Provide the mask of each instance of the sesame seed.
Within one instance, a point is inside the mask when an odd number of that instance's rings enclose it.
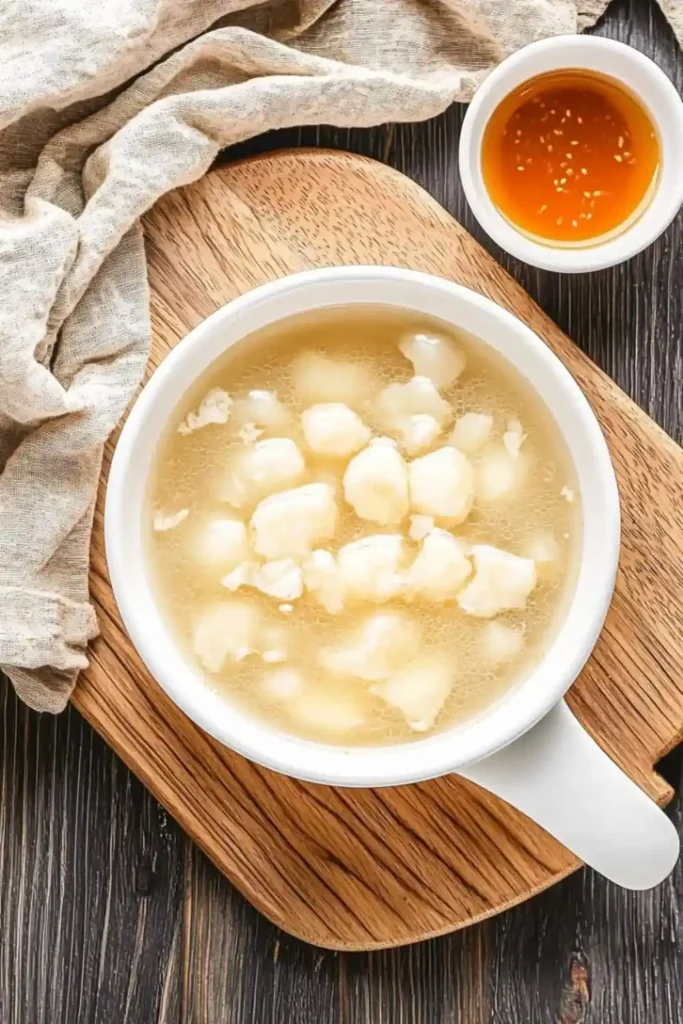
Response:
[[[522,135],[522,131],[519,129],[517,129],[515,133],[517,137],[518,137]]]
[[[583,196],[587,198],[591,198],[591,192],[589,191],[583,191]]]
[[[583,124],[583,118],[580,116],[577,117],[577,121],[579,124]]]
[[[591,193],[593,197],[597,197],[601,196],[606,193],[602,190],[595,190]]]
[[[553,107],[550,111],[550,114],[553,115],[557,112],[556,111]]]
[[[572,226],[577,228],[578,224],[577,220],[573,219],[572,222]]]
[[[553,129],[553,134],[557,136],[562,136],[563,134],[562,130],[558,129]]]
[[[579,145],[579,144],[578,140],[572,140],[570,143],[571,146],[575,146]]]
[[[567,167],[567,175],[573,175],[574,173],[574,172],[573,168],[569,167],[568,169]]]
[[[558,224],[556,225],[561,225],[563,223],[563,219],[562,217],[558,217],[556,223]]]
[[[570,118],[571,116],[571,111],[572,110],[568,109],[566,111],[566,117]]]
[[[526,165],[530,165],[532,162],[532,158],[530,157],[526,159],[525,162]]]
[[[630,151],[625,151],[623,155],[625,160],[626,159],[629,158],[631,155]]]
[[[560,180],[560,184],[564,185],[567,181],[567,179],[566,177],[562,177]]]
[[[553,150],[553,147],[551,143],[547,147],[547,151],[550,152],[554,151]]]
[[[562,187],[558,186],[556,189],[556,192],[561,193],[564,191]]]
[[[518,164],[517,169],[520,172],[525,170],[523,169],[525,169],[523,165],[519,165]]]
[[[566,122],[566,117],[562,117],[560,123],[563,124]]]
[[[587,221],[588,220],[592,219],[592,213],[588,213],[586,216]]]
[[[618,148],[623,148],[624,142],[624,137],[620,135],[618,139]]]
[[[546,143],[545,142],[545,137],[542,135],[540,135],[539,139],[542,144]]]
[[[566,156],[568,160],[572,160],[573,159],[573,155],[571,152],[567,152],[566,155]]]
[[[547,204],[542,204],[538,211],[539,215],[540,214],[544,213],[547,209]]]
[[[515,139],[514,142],[515,145],[518,145],[520,141],[519,139]]]
[[[583,167],[581,169],[581,174],[586,175],[588,174],[587,169]]]
[[[620,163],[622,162],[622,156],[618,154],[615,154],[614,157],[615,160]]]

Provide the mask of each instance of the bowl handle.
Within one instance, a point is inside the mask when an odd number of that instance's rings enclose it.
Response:
[[[651,888],[664,880],[674,867],[679,853],[679,837],[673,824],[654,802],[615,764],[582,727],[565,702],[561,701],[535,726],[515,742],[481,761],[460,770],[460,774],[506,801],[535,821],[582,860],[612,881],[628,889],[639,890]]]

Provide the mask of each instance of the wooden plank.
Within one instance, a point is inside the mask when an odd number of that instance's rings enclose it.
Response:
[[[181,994],[180,953],[182,898],[182,854],[184,838],[177,826],[74,710],[57,718],[35,715],[20,703],[5,680],[0,691],[0,951],[0,1021],[4,1024],[48,1024],[110,1021],[131,1024],[154,1020],[176,1024]]]

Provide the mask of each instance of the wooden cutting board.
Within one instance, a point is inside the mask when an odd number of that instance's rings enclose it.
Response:
[[[662,805],[672,794],[652,765],[681,738],[683,726],[683,452],[569,341],[495,261],[428,195],[408,179],[383,165],[344,153],[297,151],[269,155],[215,171],[199,182],[165,196],[146,219],[153,334],[151,363],[155,367],[184,335],[219,306],[259,284],[295,271],[332,264],[387,263],[428,271],[476,289],[519,315],[557,352],[585,390],[605,430],[618,475],[623,506],[623,550],[615,600],[596,651],[570,694],[570,703],[582,722],[619,764]],[[245,896],[280,927],[319,946],[361,950],[410,942],[459,928],[523,901],[578,868],[578,861],[534,824],[502,802],[454,776],[419,785],[383,790],[337,790],[290,780],[248,763],[200,731],[170,702],[141,664],[120,622],[107,578],[102,535],[103,483],[97,512],[92,555],[92,589],[103,633],[93,647],[91,667],[74,693],[74,704]]]

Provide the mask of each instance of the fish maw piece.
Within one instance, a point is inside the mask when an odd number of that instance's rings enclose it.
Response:
[[[344,403],[353,409],[358,409],[376,388],[376,380],[369,368],[358,363],[339,360],[308,350],[299,354],[294,361],[292,369],[294,387],[301,402],[307,406],[322,403]]]
[[[239,564],[249,559],[251,554],[245,523],[240,520],[221,517],[205,521],[191,538],[191,549],[190,554],[194,561],[206,569],[214,569],[225,572],[233,569]]]
[[[266,595],[276,598],[280,601],[291,601],[300,597],[303,591],[302,568],[291,558],[286,558],[281,560],[266,562],[255,571],[252,578],[254,587]]]
[[[409,516],[410,520],[409,537],[415,541],[419,541],[423,539],[434,529],[435,525],[434,517],[424,515],[417,514]]]
[[[276,648],[268,648],[263,650],[261,655],[264,662],[270,664],[275,664],[283,662],[287,660],[287,654],[285,650]]]
[[[235,592],[243,586],[248,586],[252,584],[253,573],[259,568],[259,563],[252,561],[247,561],[239,564],[221,579],[221,585],[230,591]]]
[[[212,424],[226,424],[230,417],[233,401],[227,392],[220,388],[214,388],[204,397],[196,411],[192,411],[187,415],[186,419],[179,424],[177,432],[183,435],[187,435]]]
[[[256,427],[272,431],[285,432],[291,424],[292,418],[290,412],[272,391],[256,389],[248,392],[246,397],[235,399],[232,409],[232,421],[241,427],[252,424]]]
[[[434,603],[441,603],[455,598],[472,571],[472,566],[466,555],[464,545],[449,532],[436,527],[423,540],[421,549],[412,565],[404,576],[404,592],[408,597],[417,598]]]
[[[315,405],[305,410],[302,414],[301,419],[304,437],[309,448],[317,454],[325,456],[341,458],[350,456],[368,444],[371,434],[369,429],[352,409],[344,403],[335,402]]]
[[[402,435],[405,423],[411,416],[424,415],[432,416],[442,429],[453,417],[454,411],[449,402],[442,398],[432,381],[426,376],[417,376],[405,383],[396,383],[388,385],[377,396],[373,404],[372,412],[382,430],[397,437]]]
[[[416,732],[424,732],[433,726],[451,691],[457,674],[454,666],[443,660],[426,659],[415,661],[383,681],[370,686],[371,692],[402,713],[409,727]]]
[[[432,416],[427,414],[414,414],[401,421],[399,429],[399,438],[402,445],[408,454],[415,455],[432,447],[442,432],[441,424]]]
[[[289,712],[292,719],[305,728],[326,733],[331,737],[346,734],[366,723],[366,715],[361,701],[350,694],[332,693],[308,689],[289,704]]]
[[[409,475],[411,509],[418,513],[444,518],[456,523],[464,521],[470,512],[474,497],[474,470],[466,456],[453,447],[443,447],[411,462],[408,467]]]
[[[236,507],[246,505],[284,488],[290,488],[301,482],[305,474],[305,461],[295,442],[289,438],[269,438],[245,447],[233,460],[227,478],[223,483],[220,497]]]
[[[510,497],[520,489],[526,477],[527,471],[527,460],[518,452],[516,456],[512,456],[502,445],[493,447],[481,455],[477,462],[475,472],[475,488],[477,500],[487,504],[495,502],[501,499]]]
[[[246,601],[234,599],[217,602],[202,611],[194,621],[193,630],[193,649],[201,665],[210,673],[219,673],[226,661],[240,661],[256,651],[261,618],[258,608]]]
[[[493,417],[487,414],[472,412],[468,412],[461,416],[456,422],[450,438],[452,444],[466,455],[471,455],[479,451],[489,441],[493,428]]]
[[[258,428],[254,422],[247,422],[238,429],[238,438],[246,445],[251,445],[261,437],[264,432],[263,428]]]
[[[285,661],[290,655],[291,642],[294,637],[295,633],[290,625],[286,625],[276,622],[262,624],[259,634],[259,638],[261,654],[265,661]],[[266,657],[267,654],[273,655],[273,651],[282,655],[276,659],[272,657]]]
[[[309,555],[317,544],[334,536],[336,529],[338,512],[332,488],[325,483],[311,483],[295,489],[281,491],[266,498],[256,507],[251,519],[255,550],[266,558],[273,560],[288,558],[302,559]]]
[[[429,378],[438,389],[443,390],[452,385],[465,369],[467,360],[463,351],[450,341],[435,335],[425,333],[407,334],[398,345],[401,352],[412,364],[416,375]]]
[[[267,562],[256,569],[252,575],[251,584],[263,594],[276,598],[280,601],[291,601],[300,597],[303,592],[303,586],[302,569],[291,557],[279,560]]]
[[[556,576],[562,570],[562,549],[550,530],[543,530],[529,538],[523,545],[523,554],[534,561],[540,578],[547,581]]]
[[[318,662],[325,671],[340,677],[351,677],[371,682],[386,678],[415,656],[421,642],[421,631],[419,625],[412,619],[398,610],[372,613],[351,632],[347,639],[331,647],[322,648],[318,655]]]
[[[396,534],[380,534],[367,536],[343,546],[339,551],[337,557],[338,575],[339,583],[345,596],[351,599],[364,601],[381,602],[389,600],[401,591],[403,584],[402,570],[406,557],[406,550],[403,536]]]
[[[269,699],[279,702],[288,702],[297,697],[305,690],[305,679],[300,670],[289,666],[280,666],[264,673],[261,679],[261,688]]]
[[[336,556],[327,549],[316,549],[306,559],[303,563],[303,580],[306,591],[311,594],[326,611],[331,614],[338,614],[343,610],[345,601],[344,589],[340,576]]]
[[[524,645],[524,629],[520,627],[515,627],[496,621],[486,623],[481,638],[481,648],[484,659],[495,666],[513,661],[521,655]]]
[[[506,610],[525,608],[527,599],[538,581],[534,560],[518,556],[488,545],[473,545],[472,550],[475,572],[474,576],[457,597],[458,604],[463,611],[475,617],[490,618]]]
[[[521,423],[516,419],[510,419],[507,424],[507,428],[503,435],[503,445],[510,456],[514,459],[518,459],[522,445],[527,436],[523,431]]]
[[[189,509],[185,508],[173,514],[166,514],[159,510],[154,513],[153,522],[153,530],[156,532],[166,532],[174,529],[182,523],[189,515]]]
[[[408,512],[408,473],[406,464],[398,450],[391,444],[372,444],[353,457],[346,469],[343,482],[345,498],[359,517],[385,526],[399,524]]]

